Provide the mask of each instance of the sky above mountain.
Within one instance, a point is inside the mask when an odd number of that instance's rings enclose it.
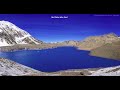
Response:
[[[113,33],[117,33],[115,34],[120,35],[120,17],[118,13],[117,15],[111,14],[0,14],[0,20],[3,20],[8,21],[14,24],[24,30],[28,32],[33,36],[38,39],[47,42],[59,42],[69,40],[81,40],[89,36],[101,35],[113,32]],[[56,18],[55,17],[56,16],[60,18]],[[61,18],[59,17],[62,16],[63,18]],[[54,18],[50,18],[53,17],[54,17]],[[63,17],[68,17],[66,18]]]

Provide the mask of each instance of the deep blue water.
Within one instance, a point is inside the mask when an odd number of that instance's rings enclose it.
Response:
[[[61,70],[74,69],[90,68],[105,67],[111,66],[120,65],[120,61],[116,61],[116,60],[102,58],[91,56],[89,56],[89,51],[77,50],[76,48],[72,47],[60,47],[52,49],[38,50],[26,50],[10,52],[0,52],[0,57],[4,57],[12,60],[22,64],[33,68],[41,71],[48,72],[52,72]]]

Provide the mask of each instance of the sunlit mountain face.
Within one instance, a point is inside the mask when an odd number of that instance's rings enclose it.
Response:
[[[69,40],[81,40],[89,36],[102,35],[107,33],[111,33],[112,32],[118,34],[116,35],[120,35],[120,31],[119,33],[120,27],[120,17],[117,13],[117,15],[107,14],[99,14],[101,15],[95,14],[0,14],[0,20],[3,20],[8,21],[13,23],[24,30],[25,30],[29,33],[34,37],[45,42],[59,42]]]

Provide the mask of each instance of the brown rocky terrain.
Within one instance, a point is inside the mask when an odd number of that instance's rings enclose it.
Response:
[[[103,45],[103,46],[96,48],[92,50],[91,49],[90,55],[95,56],[107,58],[118,60],[120,60],[120,41],[116,42],[115,42]]]
[[[18,44],[11,46],[4,46],[0,47],[0,51],[2,52],[6,51],[10,51],[23,50],[29,50],[42,49],[46,49],[59,47],[66,46],[77,46],[77,41],[64,41],[66,42],[62,42],[58,43],[60,42],[56,43],[48,43],[34,44]]]
[[[62,45],[71,46],[77,46],[79,43],[79,41],[71,40],[67,41],[65,41],[61,43]]]
[[[77,47],[82,50],[91,50],[104,45],[108,43],[110,43],[120,41],[120,40],[117,35],[113,33],[111,33],[107,34],[98,36],[92,36],[87,38],[78,44]]]
[[[0,51],[3,52],[10,51],[23,50],[30,50],[43,49],[53,48],[63,46],[65,45],[59,44],[48,44],[42,43],[44,44],[36,44],[38,45],[34,44],[18,44],[11,46],[6,46],[0,47]]]

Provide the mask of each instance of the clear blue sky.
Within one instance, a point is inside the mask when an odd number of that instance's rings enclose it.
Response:
[[[9,21],[13,23],[22,29],[26,30],[28,32],[33,36],[38,39],[47,42],[56,42],[68,40],[81,40],[89,36],[99,35],[106,34],[112,32],[117,33],[115,34],[120,35],[120,15],[114,16],[111,14],[110,14],[107,16],[101,16],[93,14],[0,14],[0,20],[4,20]],[[68,18],[56,19],[52,19],[51,16],[68,16]]]

